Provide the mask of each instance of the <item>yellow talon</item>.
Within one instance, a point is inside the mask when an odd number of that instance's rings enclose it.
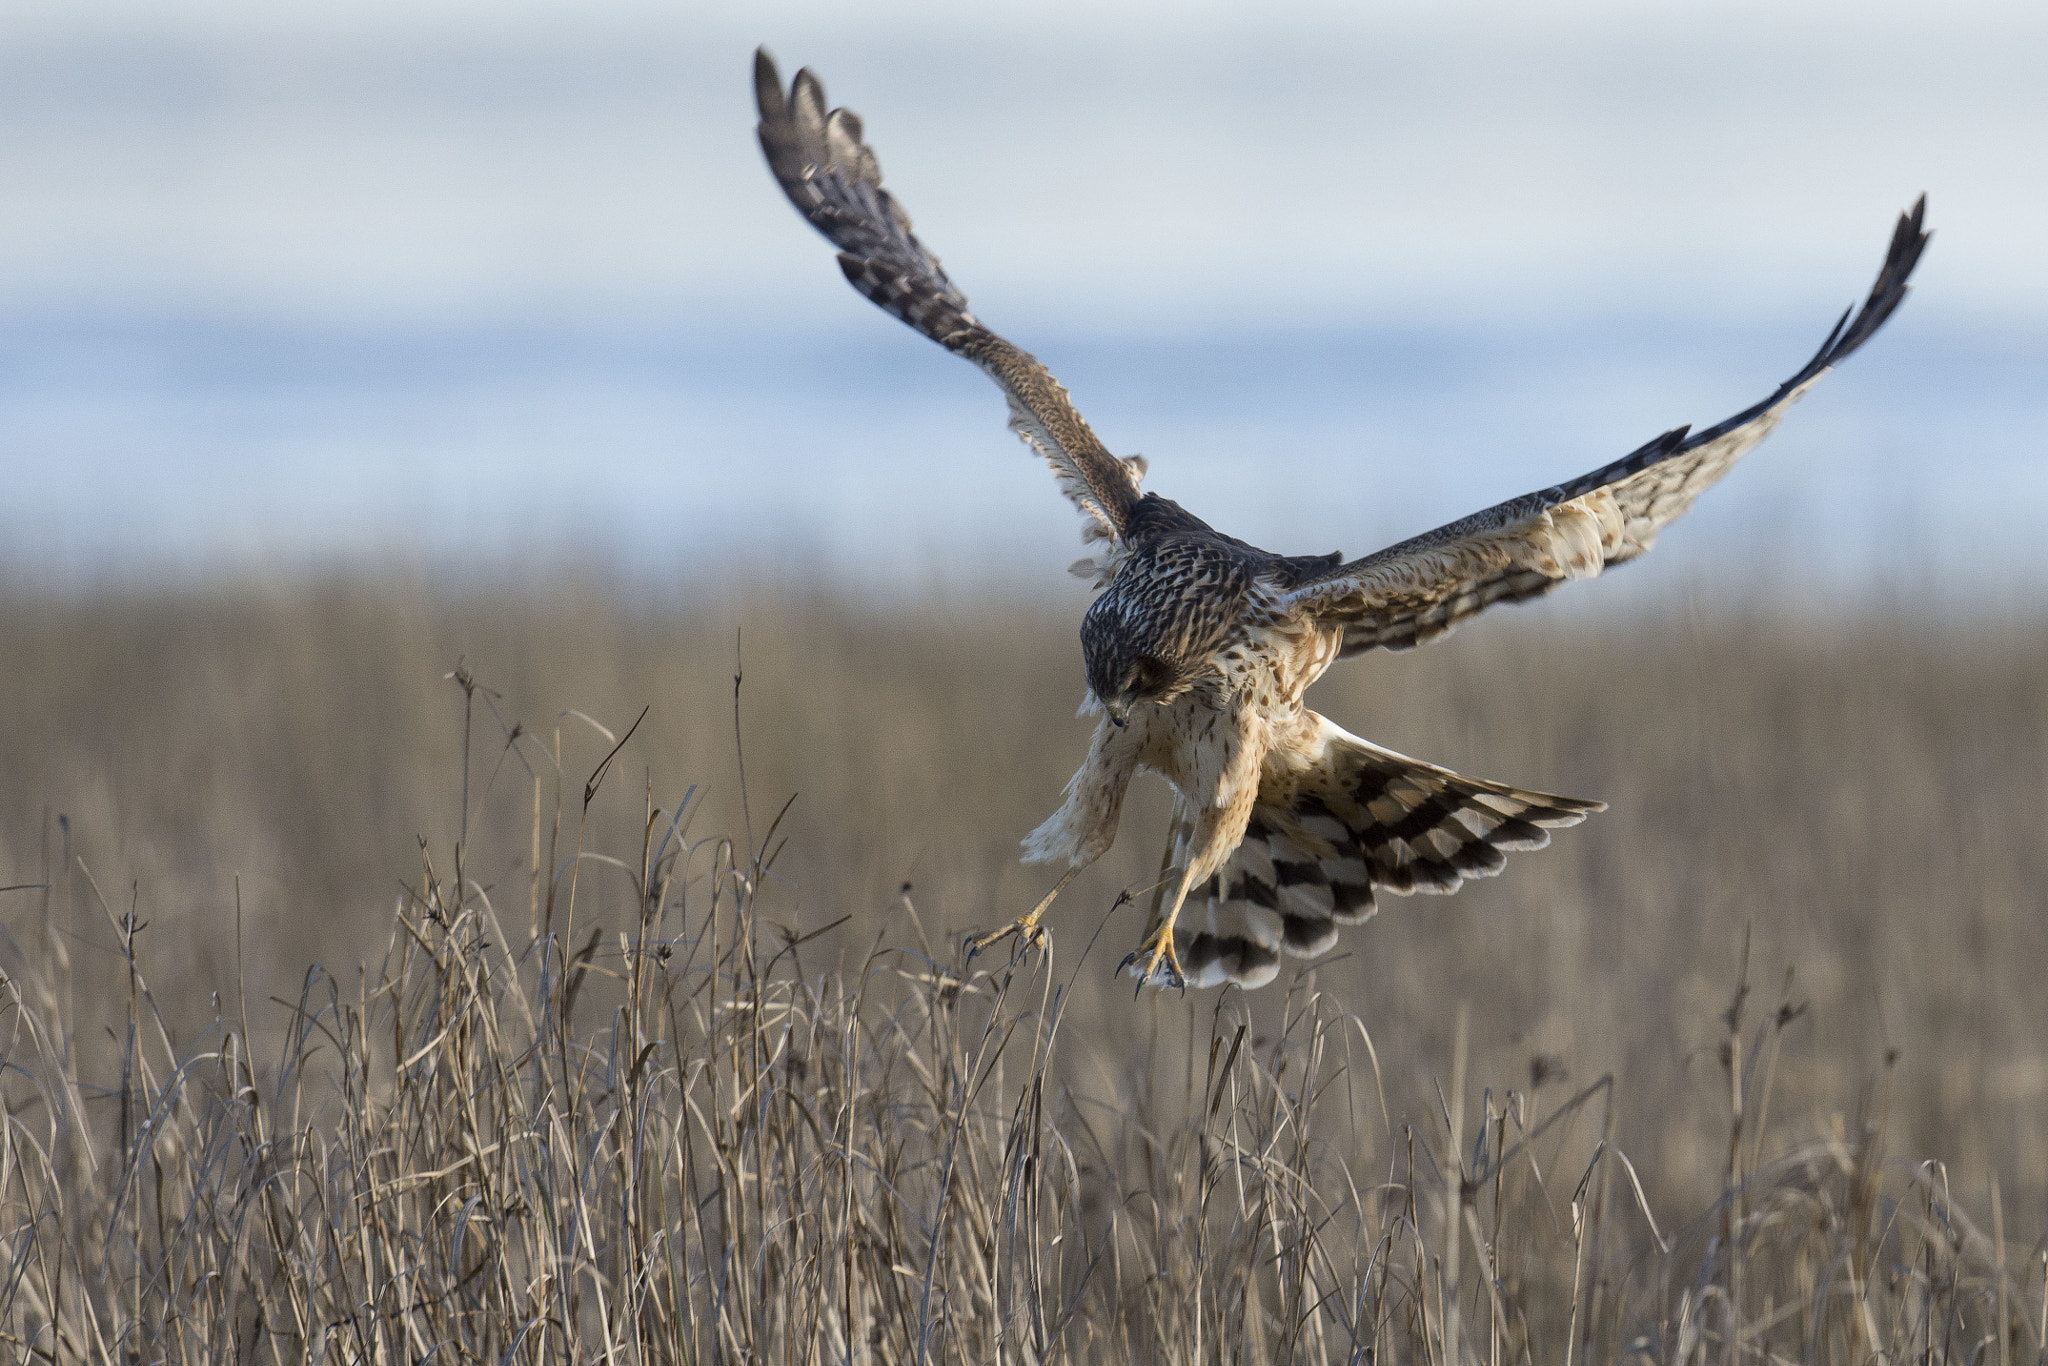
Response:
[[[968,956],[970,960],[978,953],[1012,935],[1022,936],[1024,948],[1041,947],[1049,943],[1049,932],[1038,923],[1050,905],[1082,870],[1076,866],[1067,872],[1037,906],[1014,922],[990,934],[968,941]]]
[[[968,945],[968,955],[970,959],[990,947],[1013,935],[1021,936],[1023,948],[1043,947],[1049,940],[1049,932],[1039,923],[1040,911],[1033,911],[1000,929],[981,937],[970,939]]]
[[[1178,960],[1171,923],[1161,923],[1148,934],[1138,949],[1126,958],[1122,966],[1130,970],[1141,958],[1145,960],[1142,970],[1135,972],[1141,986],[1151,984],[1186,989],[1185,975]]]

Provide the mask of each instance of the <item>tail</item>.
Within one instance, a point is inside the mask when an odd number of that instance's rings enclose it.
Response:
[[[1321,730],[1307,770],[1294,782],[1264,784],[1239,847],[1220,871],[1190,896],[1176,927],[1176,950],[1190,986],[1261,986],[1278,974],[1280,953],[1313,958],[1334,946],[1339,925],[1362,923],[1376,913],[1378,892],[1452,894],[1469,878],[1490,877],[1503,869],[1507,852],[1542,848],[1549,843],[1549,829],[1574,825],[1606,805],[1466,777],[1367,743],[1321,717]]]

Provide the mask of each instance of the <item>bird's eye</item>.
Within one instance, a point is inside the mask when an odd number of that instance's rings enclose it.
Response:
[[[1166,662],[1150,656],[1143,656],[1137,663],[1135,680],[1137,691],[1142,695],[1153,695],[1164,691],[1172,680],[1172,671]]]

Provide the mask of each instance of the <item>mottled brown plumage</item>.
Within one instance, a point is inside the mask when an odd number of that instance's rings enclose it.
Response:
[[[1060,809],[1025,841],[1028,860],[1069,866],[1054,892],[1009,930],[1035,936],[1040,915],[1076,872],[1110,848],[1127,784],[1141,771],[1162,774],[1178,793],[1168,877],[1134,965],[1142,980],[1259,986],[1277,972],[1281,953],[1312,957],[1330,948],[1338,927],[1373,915],[1377,894],[1445,893],[1501,870],[1507,852],[1534,848],[1604,805],[1471,779],[1370,745],[1305,707],[1302,692],[1336,659],[1376,647],[1410,649],[1496,602],[1524,600],[1647,551],[1660,531],[1774,427],[1786,408],[1881,325],[1901,300],[1925,242],[1924,198],[1900,219],[1881,273],[1861,309],[1845,313],[1815,356],[1766,400],[1695,436],[1680,428],[1581,478],[1509,501],[1363,558],[1276,555],[1220,533],[1171,500],[1138,491],[1144,464],[1109,453],[1044,366],[982,325],[887,191],[857,115],[828,108],[819,80],[803,69],[786,95],[765,49],[755,64],[760,140],[772,171],[795,207],[839,248],[844,275],[869,300],[987,372],[1008,396],[1011,428],[1046,460],[1107,551],[1074,567],[1103,589],[1084,616],[1080,635],[1097,731]]]

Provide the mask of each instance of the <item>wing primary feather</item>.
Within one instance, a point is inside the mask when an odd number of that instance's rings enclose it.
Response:
[[[764,47],[755,53],[754,84],[760,119],[757,132],[769,168],[795,208],[839,249],[839,264],[850,285],[878,307],[976,365],[1004,389],[1012,407],[1012,429],[1053,468],[1063,490],[1102,532],[1121,542],[1127,533],[1144,466],[1110,454],[1074,407],[1066,391],[1036,359],[980,324],[934,254],[915,236],[909,215],[882,185],[882,173],[859,116],[846,108],[830,109],[822,83],[807,67],[798,71],[785,94],[773,59]]]
[[[1568,482],[1532,492],[1317,575],[1291,590],[1284,600],[1288,609],[1325,624],[1345,625],[1344,656],[1375,648],[1405,649],[1433,638],[1494,602],[1523,600],[1546,593],[1567,578],[1586,577],[1650,550],[1657,534],[1772,430],[1785,410],[1827,371],[1858,349],[1897,310],[1928,241],[1924,194],[1898,219],[1877,277],[1862,304],[1843,311],[1811,358],[1762,401],[1704,430],[1672,429],[1618,460]],[[1598,529],[1599,555],[1587,553],[1594,527]]]
[[[1709,428],[1694,438],[1695,444],[1710,441],[1736,429],[1773,408],[1855,352],[1891,316],[1909,292],[1908,281],[1933,233],[1924,228],[1926,197],[1923,193],[1911,208],[1900,216],[1877,279],[1860,307],[1852,304],[1843,314],[1813,357],[1764,401]]]

